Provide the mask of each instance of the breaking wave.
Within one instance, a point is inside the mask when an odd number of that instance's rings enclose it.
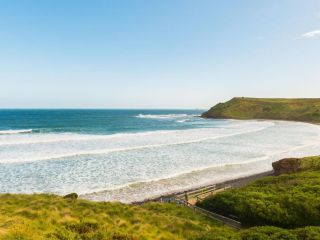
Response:
[[[296,157],[320,154],[320,126],[301,123],[270,121],[238,121],[220,120],[214,124],[210,124],[195,128],[168,130],[161,130],[133,133],[118,133],[111,135],[101,135],[70,133],[47,133],[41,132],[37,134],[30,133],[23,134],[17,133],[0,135],[0,193],[27,193],[42,192],[60,194],[76,192],[84,198],[95,200],[130,202],[138,201],[199,186],[257,173],[271,169],[271,162],[284,157]],[[166,114],[175,121],[188,119],[191,115],[184,114]],[[192,120],[207,124],[203,119],[197,119]],[[164,115],[151,115],[147,117],[163,116]]]
[[[45,160],[57,159],[75,157],[85,155],[97,155],[128,151],[150,149],[174,146],[199,143],[211,140],[223,138],[261,131],[273,125],[273,123],[264,122],[256,124],[250,122],[247,126],[244,124],[238,126],[234,123],[234,128],[227,129],[223,128],[219,129],[211,129],[203,128],[183,130],[151,131],[152,132],[133,133],[106,135],[101,136],[97,135],[65,134],[42,134],[15,138],[11,138],[0,139],[0,147],[7,144],[7,151],[0,152],[0,163],[10,163],[29,162]]]
[[[194,117],[194,115],[182,114],[162,114],[164,115],[158,114],[159,115],[153,114],[140,114],[136,116],[136,118],[140,118],[153,119],[173,119],[189,117]]]
[[[0,135],[15,134],[26,133],[30,133],[34,130],[30,129],[24,129],[20,130],[0,130]]]

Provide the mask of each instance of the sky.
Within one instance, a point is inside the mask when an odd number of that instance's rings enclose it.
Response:
[[[27,0],[0,0],[0,108],[145,108],[204,109],[235,96],[262,97],[320,97],[320,0],[222,0],[160,0],[156,1],[144,0]]]

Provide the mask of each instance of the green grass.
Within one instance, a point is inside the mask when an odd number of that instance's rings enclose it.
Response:
[[[320,156],[312,156],[314,157],[310,157],[300,158],[300,170],[302,171],[311,170],[315,171],[320,170]]]
[[[263,227],[255,227],[245,230],[241,231],[241,240],[319,240],[320,238],[320,227],[310,227],[298,228],[293,230],[289,230],[270,226],[265,226]]]
[[[202,117],[211,118],[221,118],[244,119],[262,119],[285,120],[299,121],[315,123],[320,123],[320,99],[279,99],[257,98],[234,98],[229,101],[224,103],[220,103],[213,107],[208,111],[202,114]]]
[[[287,175],[274,176],[266,177],[242,188],[220,193],[206,199],[199,203],[199,206],[207,209],[227,216],[230,215],[238,216],[240,220],[245,226],[270,225],[287,228],[292,228],[308,226],[320,226],[320,172],[316,170],[320,163],[320,157],[301,158],[301,172]]]
[[[311,227],[289,230],[269,226],[246,229],[238,232],[197,214],[188,208],[171,204],[148,203],[143,206],[135,206],[116,203],[100,203],[81,200],[72,200],[53,195],[0,195],[0,240],[38,240],[42,239],[81,240],[134,240],[153,239],[173,240],[177,239],[208,240],[265,240],[269,239],[280,240],[311,240],[320,239],[320,227]]]
[[[0,239],[6,240],[15,239],[63,239],[67,240],[72,239],[131,239],[196,239],[198,235],[214,233],[217,236],[226,237],[223,239],[233,239],[236,234],[234,231],[202,216],[185,207],[180,207],[173,204],[169,204],[149,203],[142,206],[136,206],[114,203],[93,202],[82,200],[72,200],[53,195],[12,195],[6,194],[0,196]]]

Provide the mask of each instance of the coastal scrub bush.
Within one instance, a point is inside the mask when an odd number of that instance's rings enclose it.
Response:
[[[267,226],[265,227],[257,227],[248,229],[241,232],[241,239],[244,240],[298,240],[297,236],[293,233],[292,233],[288,230],[280,228]]]
[[[319,240],[320,238],[320,227],[315,227],[309,226],[311,227],[300,228],[292,230],[293,233],[297,236],[298,240]]]
[[[270,225],[287,228],[291,228],[320,225],[320,173],[316,171],[307,171],[288,175],[274,176],[266,177],[242,188],[216,194],[198,203],[198,206],[217,213],[227,216],[233,215],[238,217],[244,226],[255,226]]]
[[[264,226],[260,227],[254,227],[244,230],[240,231],[241,238],[239,239],[244,240],[319,240],[320,238],[320,227],[309,227],[299,228],[291,230],[279,228],[277,227],[267,226]]]

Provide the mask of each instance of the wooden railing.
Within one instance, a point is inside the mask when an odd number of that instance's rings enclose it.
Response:
[[[239,230],[241,227],[241,222],[235,220],[209,211],[199,207],[192,205],[185,201],[178,199],[176,199],[176,203],[180,205],[184,205],[203,215],[230,227],[235,228],[233,229]]]
[[[240,229],[242,224],[238,221],[236,216],[229,216],[233,218],[229,218],[209,211],[201,208],[195,205],[197,201],[201,201],[207,197],[216,193],[222,191],[235,187],[236,188],[240,187],[252,181],[260,178],[266,176],[273,174],[273,170],[269,172],[266,172],[254,175],[255,176],[245,177],[241,178],[227,181],[222,183],[215,184],[200,188],[183,192],[176,193],[171,195],[163,196],[156,198],[151,201],[164,202],[174,202],[178,204],[187,206],[200,213],[214,220],[222,223],[236,229]]]
[[[180,193],[175,195],[175,199],[176,198],[187,201],[186,197],[189,199],[194,199],[197,201],[202,200],[207,197],[216,193],[220,191],[224,191],[233,188],[229,185],[222,185],[224,186],[213,184],[215,185],[212,185],[194,190],[184,191],[186,192]]]
[[[205,198],[218,192],[227,190],[233,188],[229,185],[223,184],[216,184],[193,190],[183,192],[172,196],[171,200],[170,201],[180,205],[184,205],[203,215],[221,223],[228,226],[238,230],[242,227],[240,222],[230,218],[221,215],[196,206],[195,203],[204,199]]]

